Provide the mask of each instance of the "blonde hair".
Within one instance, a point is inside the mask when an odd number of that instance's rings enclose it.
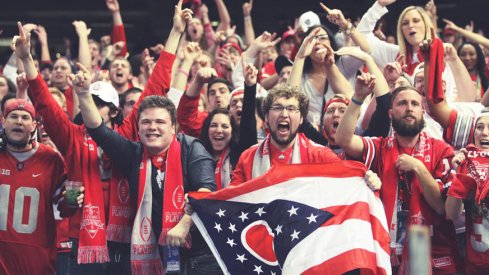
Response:
[[[424,39],[432,39],[431,30],[435,30],[429,16],[423,8],[418,6],[409,6],[403,10],[399,17],[397,25],[397,38],[399,49],[399,54],[404,54],[404,62],[406,62],[407,48],[412,46],[408,44],[406,39],[402,31],[402,22],[407,12],[415,10],[421,15],[422,20],[425,25],[425,35]],[[436,29],[435,32],[436,34]]]

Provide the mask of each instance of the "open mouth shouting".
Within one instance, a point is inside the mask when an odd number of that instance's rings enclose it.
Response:
[[[280,121],[277,128],[279,136],[286,136],[288,135],[290,130],[290,126],[289,122],[285,121]]]

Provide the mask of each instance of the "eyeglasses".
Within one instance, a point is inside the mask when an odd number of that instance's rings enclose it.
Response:
[[[281,113],[285,110],[283,109],[287,110],[288,113],[297,113],[299,111],[299,107],[292,105],[285,106],[279,105],[274,105],[269,109],[272,111],[277,113]]]
[[[326,34],[321,34],[323,35],[318,35],[314,37],[320,42],[324,42],[329,40],[329,36]]]

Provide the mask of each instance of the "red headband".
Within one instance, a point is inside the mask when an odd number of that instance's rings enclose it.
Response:
[[[323,112],[323,114],[327,112],[326,111],[331,104],[334,103],[338,102],[339,103],[343,103],[347,105],[347,107],[350,103],[350,101],[349,99],[345,99],[337,97],[334,97],[328,101],[327,102],[324,107]]]

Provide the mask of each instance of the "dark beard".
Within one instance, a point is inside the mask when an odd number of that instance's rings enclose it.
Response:
[[[397,119],[393,117],[392,118],[392,126],[395,131],[399,136],[410,137],[414,137],[420,133],[424,128],[425,126],[425,122],[423,117],[418,121],[417,119],[413,125],[404,122],[402,118],[401,119]]]
[[[5,132],[4,136],[5,142],[7,145],[13,146],[11,147],[22,149],[26,147],[30,140],[20,141],[14,141],[9,139],[7,134]]]
[[[271,138],[279,145],[284,146],[289,145],[295,138],[298,132],[298,128],[296,131],[292,133],[291,131],[291,135],[285,140],[280,140],[280,139],[275,132],[270,131]],[[269,129],[270,129],[270,125],[267,125]],[[290,131],[290,128],[289,129]]]

